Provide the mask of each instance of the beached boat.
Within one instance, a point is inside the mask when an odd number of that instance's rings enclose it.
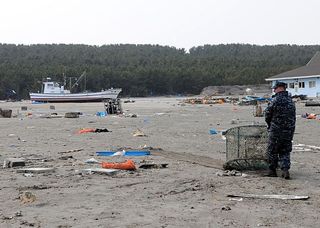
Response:
[[[59,83],[50,81],[45,81],[47,82],[43,82],[43,88],[42,93],[29,93],[31,101],[44,102],[93,102],[100,101],[108,99],[116,99],[121,91],[123,90],[119,88],[113,88],[99,92],[91,92],[75,93],[71,93],[70,90],[66,90],[63,85],[61,87]]]

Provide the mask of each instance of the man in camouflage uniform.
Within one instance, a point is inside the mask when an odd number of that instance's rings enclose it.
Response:
[[[290,153],[292,150],[292,141],[295,128],[296,116],[295,105],[291,98],[286,90],[286,83],[280,82],[276,82],[275,86],[273,87],[275,95],[272,101],[268,106],[265,111],[265,120],[268,127],[269,137],[267,153],[267,156],[269,164],[269,171],[268,176],[274,177],[278,176],[276,170],[278,166],[278,159],[280,162],[280,167],[282,171],[282,177],[286,179],[290,179],[289,171],[290,167]]]

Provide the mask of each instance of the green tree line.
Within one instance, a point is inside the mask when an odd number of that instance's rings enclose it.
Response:
[[[7,90],[14,89],[17,93],[19,98],[27,99],[29,92],[38,92],[41,87],[41,82],[44,78],[49,77],[56,81],[63,82],[63,74],[74,79],[80,76],[83,71],[87,71],[87,78],[86,89],[92,91],[98,91],[112,87],[123,88],[122,96],[144,96],[190,94],[199,94],[203,87],[212,85],[257,84],[265,83],[264,79],[279,73],[299,67],[307,63],[314,54],[320,49],[319,45],[300,46],[296,45],[281,45],[263,46],[244,44],[208,45],[194,47],[189,50],[166,46],[154,45],[140,45],[126,44],[97,46],[81,45],[49,44],[24,45],[0,44],[0,99],[4,99]],[[80,86],[78,90],[84,89]]]

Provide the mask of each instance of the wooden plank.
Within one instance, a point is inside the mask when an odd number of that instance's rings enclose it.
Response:
[[[264,199],[273,199],[290,200],[305,200],[309,199],[309,196],[305,196],[289,195],[280,195],[274,194],[266,195],[248,194],[230,194],[226,196],[229,197],[236,197],[247,198]]]

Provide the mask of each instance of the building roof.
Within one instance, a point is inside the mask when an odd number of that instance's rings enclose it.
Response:
[[[266,81],[270,81],[283,79],[302,78],[307,78],[316,76],[320,75],[320,52],[318,51],[305,66],[300,67],[286,72],[282,73],[279,74],[266,79]]]

